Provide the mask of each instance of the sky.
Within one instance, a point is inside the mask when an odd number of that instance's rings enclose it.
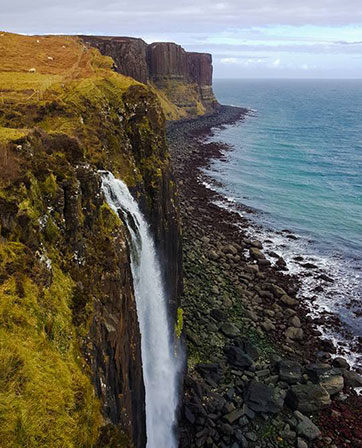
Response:
[[[179,43],[188,51],[210,52],[213,56],[214,78],[362,78],[362,0],[237,0],[223,1],[199,0],[0,0],[0,30],[29,34],[91,34],[141,37],[148,43],[159,41],[171,41]]]

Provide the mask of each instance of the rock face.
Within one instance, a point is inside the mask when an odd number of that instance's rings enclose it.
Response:
[[[82,39],[89,45],[97,48],[103,54],[112,57],[115,63],[115,67],[118,72],[127,76],[129,76],[142,83],[147,83],[148,77],[148,68],[146,58],[147,44],[142,39],[126,37],[109,37],[81,36]]]
[[[133,78],[142,83],[150,82],[163,92],[171,103],[182,110],[180,118],[183,110],[185,117],[214,111],[219,106],[212,91],[212,55],[204,53],[187,52],[178,44],[167,42],[159,42],[148,45],[141,39],[124,37],[80,36],[87,45],[95,47],[103,54],[112,57],[115,62],[115,69],[120,73]]]

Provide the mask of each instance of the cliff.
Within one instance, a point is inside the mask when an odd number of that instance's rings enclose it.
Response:
[[[98,48],[101,53],[112,57],[115,62],[115,70],[124,75],[129,76],[143,83],[148,83],[159,98],[168,119],[176,119],[201,115],[213,112],[218,108],[218,104],[214,96],[212,88],[212,58],[210,54],[186,52],[181,46],[174,43],[159,42],[148,45],[140,39],[124,37],[80,36],[86,44]]]
[[[165,137],[164,115],[156,95],[143,84],[114,72],[112,59],[100,55],[96,49],[86,47],[79,38],[59,36],[22,36],[1,32],[0,39],[0,358],[1,447],[17,446],[42,447],[145,446],[145,424],[144,391],[140,350],[140,338],[130,266],[130,252],[123,223],[110,209],[104,199],[97,170],[106,169],[123,179],[138,199],[150,223],[164,263],[164,275],[175,310],[180,286],[180,268],[179,219],[176,194]],[[142,69],[135,64],[133,76],[142,76]],[[138,41],[134,40],[133,57],[138,57]]]

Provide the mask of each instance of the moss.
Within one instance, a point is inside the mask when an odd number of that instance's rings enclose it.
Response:
[[[179,307],[178,309],[177,307],[177,315],[175,327],[175,333],[178,339],[179,337],[180,339],[183,329],[183,309]]]
[[[49,287],[43,288],[36,284],[27,275],[11,276],[0,287],[0,428],[1,444],[4,448],[18,446],[41,447],[46,446],[59,447],[90,447],[94,445],[98,434],[98,429],[101,421],[98,402],[94,395],[93,388],[89,379],[79,362],[80,355],[71,321],[69,304],[72,297],[73,281],[56,266],[52,266],[52,280]],[[10,263],[24,247],[20,244],[11,243],[2,247],[0,252],[8,254],[4,263]]]
[[[42,187],[42,191],[49,195],[52,199],[56,196],[58,190],[58,186],[57,182],[56,177],[52,172],[45,180],[43,183]]]

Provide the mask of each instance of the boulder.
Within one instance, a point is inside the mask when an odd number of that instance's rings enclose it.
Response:
[[[289,307],[295,307],[299,302],[295,299],[292,298],[286,294],[285,294],[280,297],[280,300],[283,304],[288,306]]]
[[[289,339],[291,339],[297,341],[303,340],[304,333],[302,329],[300,328],[290,327],[289,326],[285,332],[285,336]]]
[[[240,330],[234,325],[231,323],[224,323],[221,327],[221,332],[226,336],[232,338],[237,336],[240,334]]]
[[[334,367],[345,369],[350,369],[350,366],[348,362],[344,358],[340,357],[335,357],[337,358],[333,359],[333,363],[332,363]]]
[[[294,415],[297,419],[299,421],[296,427],[296,431],[298,435],[310,441],[311,441],[321,436],[321,432],[319,429],[309,418],[298,411],[295,411]]]
[[[356,387],[362,387],[362,376],[357,373],[353,371],[345,371],[343,374],[346,385],[353,388]]]
[[[244,369],[250,367],[253,363],[253,359],[239,347],[236,346],[226,347],[225,351],[227,355],[228,362],[233,366]]]
[[[341,370],[336,368],[332,368],[327,364],[318,363],[320,364],[310,364],[306,366],[306,371],[313,382],[321,384],[327,391],[330,395],[334,395],[343,390],[344,385],[344,381]]]
[[[304,413],[310,413],[315,412],[330,406],[331,402],[330,396],[324,387],[318,384],[300,384],[294,385],[288,390],[286,397],[286,402],[288,406],[292,409],[297,410]]]
[[[278,413],[282,409],[283,403],[283,399],[279,396],[274,388],[265,384],[253,381],[248,384],[245,390],[244,397],[244,401],[250,409],[251,409],[255,412],[266,413]]]
[[[227,317],[225,312],[219,309],[212,309],[209,315],[217,321],[225,321]]]
[[[236,421],[240,419],[244,414],[244,413],[243,409],[235,409],[235,410],[225,415],[224,416],[223,418],[227,423],[232,424]]]
[[[301,365],[297,362],[293,361],[287,361],[281,360],[278,364],[279,377],[281,381],[283,381],[289,384],[294,384],[299,383],[302,377],[302,369]]]
[[[264,254],[257,248],[253,247],[249,250],[251,257],[257,260],[264,260],[265,258]]]

